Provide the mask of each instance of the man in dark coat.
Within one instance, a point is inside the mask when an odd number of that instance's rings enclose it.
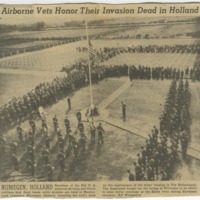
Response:
[[[69,96],[67,99],[68,106],[68,110],[71,110],[71,98]]]
[[[126,121],[126,103],[125,105],[122,101],[121,103],[122,105],[122,109],[123,121]]]
[[[134,181],[135,179],[134,175],[129,171],[131,170],[127,170],[129,181]]]

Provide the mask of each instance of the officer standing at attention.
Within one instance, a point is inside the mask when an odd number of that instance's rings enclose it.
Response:
[[[71,110],[71,98],[69,96],[67,99],[68,106],[68,110]]]
[[[123,121],[126,121],[126,104],[125,104],[122,102],[121,101],[122,109]]]

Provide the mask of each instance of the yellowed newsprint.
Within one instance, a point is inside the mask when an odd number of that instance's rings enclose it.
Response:
[[[0,197],[81,198],[121,198],[175,196],[198,196],[200,192],[200,105],[200,3],[161,4],[151,3],[113,5],[109,4],[86,4],[22,5],[0,5]]]

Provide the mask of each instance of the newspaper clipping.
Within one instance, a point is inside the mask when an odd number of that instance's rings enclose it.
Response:
[[[121,4],[117,5],[103,4],[84,4],[24,5],[0,5],[0,197],[81,198],[123,198],[169,196],[198,196],[200,192],[200,105],[200,3],[168,4]]]

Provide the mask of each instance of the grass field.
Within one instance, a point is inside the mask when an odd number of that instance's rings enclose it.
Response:
[[[118,37],[136,37],[137,35],[141,35],[143,38],[147,33],[149,36],[150,37],[160,37],[158,38],[166,37],[183,35],[188,33],[195,32],[198,30],[198,25],[196,24],[164,24],[160,25],[149,25],[139,26],[135,28],[128,30],[126,30],[112,34],[112,36],[113,38]],[[108,34],[107,37],[109,36]]]
[[[35,31],[18,31],[7,33],[1,33],[0,35],[3,37],[10,38],[8,37],[17,38],[38,38],[70,38],[79,37],[83,37],[86,35],[86,31],[85,28],[79,29],[63,29],[53,30]],[[89,31],[89,35],[100,34],[102,34],[108,31],[117,30],[121,29],[119,28],[89,28],[88,33]]]
[[[111,117],[122,120],[121,102],[123,101],[127,106],[127,123],[131,124],[135,127],[145,132],[150,133],[155,124],[158,128],[159,122],[159,118],[162,112],[165,101],[166,96],[168,92],[170,81],[146,81],[134,80],[132,86],[112,102],[108,107],[109,112]]]
[[[4,59],[0,59],[0,68],[11,69],[21,69],[30,70],[49,71],[59,71],[65,66],[70,66],[75,63],[74,62],[82,57],[84,57],[87,55],[86,53],[76,52],[76,47],[80,44],[78,42],[72,43],[59,46],[29,53],[21,54],[15,56],[3,58]],[[86,46],[86,41],[85,44]]]
[[[47,45],[47,46],[51,44],[56,44],[63,41],[58,40],[46,40],[42,41],[40,40],[38,41],[26,42],[17,44],[13,44],[13,45],[6,46],[6,48],[14,48],[18,49],[30,47],[39,46],[43,46]]]
[[[49,82],[53,80],[56,76],[63,76],[67,74],[63,73],[56,73],[42,72],[36,73],[38,72],[32,72],[28,73],[25,71],[19,71],[17,70],[16,72],[12,71],[9,73],[8,69],[5,73],[0,72],[0,86],[1,84],[0,91],[0,106],[8,102],[14,96],[16,97],[21,96],[25,94],[29,91],[31,90],[37,85],[43,82]]]

